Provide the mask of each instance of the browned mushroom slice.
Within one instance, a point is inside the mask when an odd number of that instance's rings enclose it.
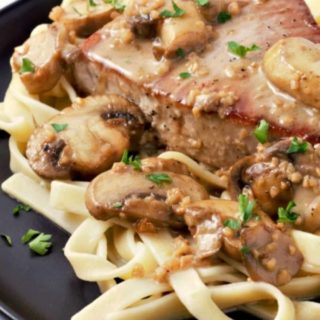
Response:
[[[112,20],[113,15],[116,10],[112,5],[105,2],[101,0],[92,0],[89,4],[89,0],[76,0],[68,5],[64,6],[58,6],[53,8],[49,16],[53,21],[58,22],[63,24],[68,31],[73,31],[80,37],[86,37],[90,35],[96,31],[107,23]]]
[[[303,257],[291,237],[287,234],[281,231],[274,226],[260,223],[255,226],[244,229],[241,233],[241,240],[243,244],[243,260],[251,278],[256,281],[264,281],[279,286],[283,285],[289,282],[292,278],[300,269],[303,262]]]
[[[185,12],[181,17],[165,18],[162,25],[160,27],[160,32],[159,34],[161,42],[155,42],[154,52],[156,57],[163,55],[168,58],[175,57],[178,49],[181,48],[187,52],[194,51],[201,51],[207,43],[212,34],[209,28],[204,21],[194,1],[190,0],[185,1],[177,0],[176,2],[177,6]]]
[[[115,95],[107,95],[80,99],[70,107],[65,109],[47,123],[36,129],[30,138],[27,146],[26,155],[33,170],[42,177],[52,179],[66,179],[75,177],[90,178],[110,168],[112,164],[120,159],[124,150],[135,147],[139,140],[144,126],[144,119],[140,109],[123,98]]]
[[[20,77],[29,92],[33,94],[43,93],[51,89],[56,85],[62,74],[62,64],[61,51],[67,40],[65,29],[57,24],[53,24],[46,29],[32,36],[24,43],[22,47],[16,48],[13,57],[13,67],[15,71],[20,73]]]
[[[100,175],[91,182],[87,191],[86,198],[86,204],[90,212],[95,218],[103,220],[116,216],[122,217],[132,221],[146,218],[157,226],[169,226],[175,228],[183,227],[185,224],[183,217],[175,213],[175,209],[181,201],[195,201],[209,198],[208,194],[203,187],[189,176],[168,171],[148,173],[136,170],[132,167],[121,163],[115,165],[111,170]],[[161,177],[167,179],[159,179]]]

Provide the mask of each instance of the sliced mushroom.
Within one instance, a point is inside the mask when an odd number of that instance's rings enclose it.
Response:
[[[62,74],[63,70],[63,63],[61,55],[61,51],[67,41],[67,36],[64,28],[57,24],[52,24],[47,29],[33,35],[24,43],[22,47],[16,48],[13,57],[13,67],[15,71],[20,73],[20,77],[28,91],[32,94],[37,94],[45,92],[51,89],[56,85]]]
[[[272,284],[278,286],[284,285],[290,281],[294,275],[296,275],[300,269],[303,262],[303,257],[290,236],[276,228],[274,225],[262,223],[257,223],[256,226],[244,229],[241,233],[241,240],[246,250],[243,250],[243,260],[251,278],[256,281],[264,281]]]
[[[152,173],[148,170],[144,173],[144,165],[140,170],[136,170],[132,167],[121,163],[116,163],[112,169],[98,176],[90,184],[86,196],[86,204],[90,213],[97,219],[105,220],[118,215],[131,221],[136,221],[140,219],[147,219],[155,225],[160,227],[167,226],[175,228],[180,228],[185,226],[184,218],[175,211],[179,204],[184,201],[196,201],[208,198],[208,194],[204,188],[197,182],[189,176],[183,174],[170,171],[153,171],[152,174],[157,175],[161,174],[169,177],[166,182],[159,184],[152,181],[147,177]],[[164,163],[169,160],[160,159]]]
[[[319,69],[320,53],[320,45],[303,38],[286,38],[279,41],[270,48],[265,54],[263,62],[263,68],[268,79],[276,86],[290,95],[306,104],[316,108],[320,108],[320,94],[319,89],[320,73]]]
[[[53,8],[49,16],[53,21],[63,24],[68,31],[74,31],[78,37],[87,37],[102,27],[107,23],[112,20],[113,15],[116,11],[114,7],[104,1],[100,0],[93,0],[90,5],[88,0],[75,0],[64,6],[58,6]]]
[[[262,210],[271,216],[276,215],[279,207],[285,207],[293,199],[294,193],[294,184],[297,182],[293,174],[300,169],[294,167],[292,163],[295,162],[299,155],[289,155],[287,152],[291,143],[291,139],[286,139],[269,146],[264,150],[253,155],[241,159],[233,165],[230,171],[228,187],[232,199],[236,200],[238,196],[245,187],[250,187],[254,197]]]
[[[193,51],[201,51],[208,42],[209,39],[212,35],[212,33],[199,12],[194,0],[189,0],[185,1],[181,0],[176,0],[176,5],[186,12],[181,17],[165,18],[162,24],[159,29],[160,42],[156,41],[154,44],[154,48],[155,56],[158,57],[162,55],[168,58],[176,57],[176,53],[179,48],[181,48],[187,52]],[[170,10],[173,10],[171,6]]]
[[[50,179],[67,179],[77,177],[90,178],[110,168],[113,163],[119,160],[125,149],[134,149],[138,143],[144,127],[144,119],[140,109],[123,98],[116,95],[106,95],[80,99],[70,107],[63,110],[59,115],[55,116],[48,122],[36,129],[30,138],[27,146],[26,155],[33,170],[42,177]]]

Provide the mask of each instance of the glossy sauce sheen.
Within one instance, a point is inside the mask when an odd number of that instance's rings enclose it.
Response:
[[[294,100],[286,95],[281,93],[269,84],[261,68],[261,61],[266,50],[279,39],[289,37],[304,37],[316,43],[320,43],[320,32],[303,0],[270,0],[260,4],[251,4],[243,8],[240,15],[228,23],[214,27],[216,35],[203,53],[198,56],[192,54],[186,59],[168,61],[164,60],[157,61],[154,57],[152,51],[152,42],[148,40],[135,40],[134,45],[131,43],[118,47],[114,45],[114,37],[117,20],[110,23],[89,38],[82,47],[83,54],[92,62],[107,70],[112,70],[155,96],[162,96],[173,105],[180,105],[192,108],[194,100],[190,99],[190,92],[195,91],[206,94],[214,92],[230,92],[237,97],[236,103],[225,106],[221,109],[217,110],[210,106],[210,98],[202,105],[210,111],[218,112],[222,118],[228,118],[237,119],[248,124],[255,124],[259,119],[264,118],[270,123],[275,133],[280,136],[295,135],[304,136],[312,141],[320,141],[320,130],[318,125],[320,118],[319,111]],[[239,59],[228,52],[227,42],[235,41],[246,46],[257,45],[262,49],[249,53],[245,59]],[[179,74],[191,70],[192,77],[186,79],[180,79]],[[104,90],[102,85],[92,91]],[[191,67],[196,62],[197,68]]]

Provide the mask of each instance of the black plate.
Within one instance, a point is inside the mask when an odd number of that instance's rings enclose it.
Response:
[[[89,303],[100,294],[96,285],[81,281],[75,276],[71,267],[63,255],[62,250],[68,238],[68,234],[37,213],[33,212],[23,213],[18,217],[12,216],[12,209],[18,204],[0,191],[0,233],[11,235],[13,242],[13,248],[8,247],[0,240],[0,319],[51,320],[60,320],[69,319],[75,313]],[[10,79],[9,59],[15,46],[22,43],[28,36],[33,27],[40,23],[46,22],[48,13],[52,7],[60,2],[56,0],[23,0],[8,7],[0,12],[0,101],[2,100]],[[28,228],[34,228],[53,235],[54,245],[52,251],[48,256],[42,257],[35,256],[29,252],[28,248],[20,243],[20,238]],[[8,146],[8,137],[5,133],[0,131],[0,183],[10,176]],[[247,315],[239,312],[229,314],[235,319],[254,319]]]

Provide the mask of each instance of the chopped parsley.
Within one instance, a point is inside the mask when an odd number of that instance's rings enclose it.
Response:
[[[110,4],[117,10],[121,12],[123,12],[126,7],[124,4],[123,4],[118,0],[104,0],[106,4],[107,3]]]
[[[128,150],[125,150],[122,156],[121,161],[122,162],[133,167],[135,171],[139,171],[143,170],[140,168],[142,167],[141,160],[139,156],[132,156],[134,155],[129,156],[129,154]]]
[[[34,237],[39,235],[40,233],[41,232],[33,229],[30,229],[22,236],[21,241],[21,242],[25,244],[32,240]]]
[[[278,208],[278,222],[287,223],[294,223],[297,219],[299,216],[300,215],[296,213],[291,211],[296,205],[295,202],[291,201],[290,201],[287,206],[286,208]]]
[[[31,72],[29,73],[34,73],[36,68],[33,62],[27,58],[22,58],[22,63],[19,73],[20,71],[20,74],[26,73]]]
[[[243,245],[245,246],[243,246],[240,248],[240,252],[244,254],[249,254],[251,250],[249,246]]]
[[[54,130],[58,133],[65,130],[68,126],[68,124],[64,124],[52,123],[51,125]]]
[[[176,51],[176,56],[180,58],[185,58],[186,54],[185,50],[182,48],[178,48]]]
[[[120,202],[115,202],[114,204],[113,202],[112,208],[119,209],[121,209],[123,206],[124,205]]]
[[[232,17],[230,13],[226,11],[222,11],[218,13],[217,17],[217,21],[219,24],[223,24],[232,19]]]
[[[183,72],[179,74],[179,77],[182,79],[186,79],[191,77],[191,73],[187,72]]]
[[[197,4],[200,6],[205,6],[209,4],[209,0],[196,0]]]
[[[88,2],[89,6],[94,7],[98,6],[97,5],[94,1],[95,0],[88,0]]]
[[[291,144],[288,150],[287,149],[287,154],[300,153],[304,153],[306,152],[308,147],[308,143],[304,141],[302,141],[300,142],[297,137],[294,137],[291,142]]]
[[[162,173],[153,173],[146,175],[146,178],[152,182],[158,185],[158,186],[162,186],[164,183],[168,183],[168,184],[172,183],[172,179],[168,174]]]
[[[238,43],[234,41],[229,41],[231,42],[228,42],[228,51],[242,58],[244,58],[245,57],[247,53],[254,51],[260,50],[260,46],[259,48],[256,44],[254,44],[250,47],[248,47],[241,45]]]
[[[238,198],[240,210],[242,217],[243,224],[249,221],[253,216],[253,210],[255,206],[255,202],[253,201],[249,201],[248,197],[242,194]]]
[[[0,234],[0,236],[3,240],[8,246],[12,247],[12,241],[11,237],[5,234]]]
[[[228,227],[233,230],[237,230],[240,229],[241,225],[241,222],[237,220],[233,219],[228,219],[224,221],[224,226],[227,227]]]
[[[29,212],[31,209],[32,208],[28,205],[22,204],[18,204],[12,211],[12,212],[14,216],[18,216],[19,215],[21,211]]]
[[[269,125],[267,121],[263,120],[261,120],[258,127],[255,129],[254,134],[256,138],[259,142],[263,144],[267,142],[268,141],[268,137]]]
[[[165,18],[176,17],[180,17],[184,15],[186,13],[185,10],[182,9],[172,0],[172,5],[174,10],[173,12],[166,9],[160,12],[160,16]]]

